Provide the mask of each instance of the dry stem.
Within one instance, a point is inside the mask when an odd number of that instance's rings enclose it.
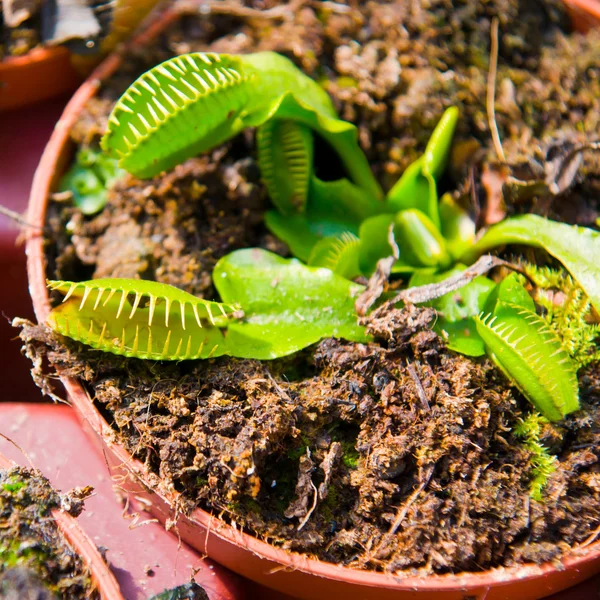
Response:
[[[498,17],[493,17],[491,24],[491,34],[490,62],[487,80],[486,111],[495,151],[498,158],[503,164],[506,160],[499,134],[495,113],[495,101],[499,40],[498,32],[499,26]]]

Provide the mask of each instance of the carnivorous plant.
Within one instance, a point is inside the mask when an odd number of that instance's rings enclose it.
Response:
[[[541,248],[563,265],[592,307],[600,311],[600,271],[594,257],[600,255],[600,234],[590,229],[575,227],[531,215],[509,218],[476,237],[475,223],[448,193],[439,198],[438,181],[445,168],[458,116],[456,107],[446,110],[423,153],[384,196],[359,146],[356,126],[339,119],[326,92],[285,58],[272,52],[242,55],[195,53],[173,58],[143,74],[118,101],[110,117],[101,148],[118,160],[120,167],[141,178],[152,177],[190,157],[218,146],[247,128],[256,127],[258,163],[273,206],[264,219],[271,231],[286,243],[297,259],[286,260],[263,250],[250,249],[234,252],[219,261],[212,276],[222,302],[208,302],[161,283],[133,280],[99,280],[84,282],[49,282],[50,288],[65,294],[64,301],[50,313],[49,324],[57,331],[99,349],[131,357],[178,360],[224,355],[268,359],[290,354],[329,335],[367,342],[365,330],[358,323],[353,303],[364,287],[350,280],[373,274],[380,260],[395,255],[391,273],[411,276],[410,286],[427,285],[466,273],[478,256],[511,243]],[[576,360],[564,349],[562,340],[542,318],[522,279],[513,274],[498,284],[481,275],[455,292],[430,300],[440,314],[436,327],[451,349],[473,356],[488,354],[545,417],[554,421],[579,408]],[[326,143],[339,158],[346,176],[329,182],[315,176],[315,143]]]

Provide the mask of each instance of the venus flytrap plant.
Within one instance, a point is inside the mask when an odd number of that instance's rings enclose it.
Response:
[[[516,276],[512,274],[499,284],[487,299],[485,308],[475,319],[477,331],[483,342],[487,353],[497,365],[523,393],[543,416],[552,421],[557,421],[579,408],[579,393],[576,373],[577,366],[564,349],[559,338],[541,317],[537,315],[534,302]]]
[[[501,245],[516,243],[540,246],[561,261],[586,292],[596,308],[600,308],[600,279],[591,256],[600,250],[600,235],[593,231],[557,223],[533,215],[511,218],[493,227],[475,243],[474,223],[447,195],[438,203],[437,180],[444,170],[458,117],[457,108],[449,108],[438,123],[422,156],[410,166],[384,199],[357,141],[356,126],[338,119],[329,96],[319,85],[297,69],[289,60],[270,51],[256,54],[236,55],[194,53],[176,57],[144,73],[119,100],[112,113],[101,147],[119,158],[120,166],[141,177],[152,176],[229,139],[247,127],[258,127],[259,160],[263,168],[265,181],[278,211],[267,214],[266,224],[290,246],[295,255],[307,262],[315,245],[321,238],[332,237],[332,244],[346,232],[359,236],[360,244],[352,245],[363,275],[371,275],[379,259],[391,255],[387,234],[391,225],[401,254],[392,272],[410,273],[422,270],[444,272],[454,264],[470,264],[483,253]],[[336,151],[346,170],[349,178],[325,182],[314,176],[313,155],[314,134],[324,139]]]
[[[569,355],[563,346],[561,339],[542,317],[538,316],[534,302],[521,281],[522,276],[512,273],[496,285],[486,277],[478,277],[456,293],[446,294],[428,303],[438,310],[439,317],[434,327],[446,341],[449,348],[466,355],[477,357],[487,354],[542,415],[551,421],[556,421],[579,408],[578,384],[576,374],[578,365]],[[410,283],[421,285],[430,281],[440,280],[443,276],[414,275]]]
[[[544,249],[564,265],[595,309],[600,310],[600,269],[593,263],[600,254],[600,234],[587,229],[571,227],[532,215],[512,218],[490,228],[476,241],[474,221],[447,193],[438,200],[438,180],[445,167],[458,117],[457,108],[448,108],[434,131],[423,155],[411,165],[384,198],[358,145],[356,127],[339,119],[326,92],[281,55],[267,52],[239,56],[195,53],[174,58],[143,74],[120,99],[112,113],[101,147],[119,159],[119,165],[138,177],[151,177],[193,156],[221,144],[247,128],[257,127],[258,164],[275,209],[267,212],[264,223],[308,266],[256,249],[241,250],[222,258],[214,270],[213,281],[223,303],[207,302],[160,283],[121,280],[50,284],[67,295],[63,303],[52,311],[49,322],[57,331],[100,349],[127,356],[165,360],[178,360],[225,355],[266,360],[295,352],[325,337],[337,336],[352,341],[367,341],[365,331],[358,323],[353,303],[364,288],[350,281],[360,275],[371,276],[380,260],[392,256],[392,240],[398,251],[390,272],[412,276],[411,286],[427,285],[467,271],[482,253],[507,244],[524,244]],[[431,302],[440,315],[435,327],[452,350],[476,357],[487,353],[544,416],[554,421],[579,408],[576,365],[547,321],[538,315],[532,299],[515,274],[498,284],[480,275],[458,292],[447,293]],[[348,177],[326,182],[315,175],[314,152],[316,137],[324,140],[339,157]],[[100,288],[114,291],[110,299],[103,299]]]
[[[118,168],[116,159],[112,158],[101,152],[88,148],[83,148],[77,153],[74,164],[63,177],[59,185],[59,192],[69,191],[72,195],[74,205],[80,209],[83,214],[90,215],[97,213],[105,206],[107,199],[107,189],[120,177],[126,172]]]
[[[49,288],[64,295],[63,302],[51,311],[47,322],[55,331],[98,349],[129,357],[158,360],[181,360],[217,356],[224,353],[225,343],[223,332],[240,307],[203,300],[171,286],[152,281],[119,279],[101,279],[81,282],[48,281]]]
[[[249,127],[259,127],[271,121],[290,121],[321,136],[336,152],[352,177],[353,183],[377,200],[381,195],[381,191],[357,142],[357,133],[354,125],[338,119],[329,96],[319,85],[300,71],[287,58],[272,52],[263,52],[254,54],[234,55],[207,53],[193,53],[171,59],[143,74],[120,99],[109,118],[109,129],[102,141],[102,148],[119,157],[119,165],[140,178],[150,177],[173,167],[188,158],[215,147]],[[289,154],[295,151],[296,143],[309,144],[306,131],[271,123],[262,135],[271,139],[270,144]],[[263,161],[267,163],[279,157],[265,151]],[[282,190],[282,201],[291,209],[294,205]]]
[[[151,281],[126,279],[102,279],[80,282],[48,281],[48,287],[64,296],[62,302],[50,312],[47,322],[55,331],[100,350],[128,357],[157,360],[184,360],[209,358],[225,355],[266,360],[288,355],[327,337],[337,336],[354,341],[367,341],[364,327],[359,326],[352,309],[355,298],[364,288],[323,268],[310,268],[294,259],[288,260],[261,249],[247,249],[231,253],[218,262],[213,273],[214,283],[223,302],[212,302],[197,298],[173,286]]]

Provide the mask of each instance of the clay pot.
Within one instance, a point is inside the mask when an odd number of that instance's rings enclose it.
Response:
[[[51,98],[75,90],[84,77],[76,70],[71,61],[71,54],[66,48],[60,47],[35,49],[20,57],[9,57],[0,62],[0,111],[15,108]]]
[[[90,538],[99,545],[107,548],[112,570],[126,600],[144,600],[163,591],[188,582],[192,572],[195,582],[205,590],[211,600],[244,600],[248,598],[263,598],[262,589],[254,596],[247,593],[250,583],[190,548],[166,531],[159,523],[151,522],[142,503],[131,497],[126,513],[117,492],[118,481],[112,479],[107,471],[105,456],[94,449],[93,442],[98,439],[85,434],[73,409],[65,404],[56,404],[33,402],[0,402],[0,431],[8,434],[17,446],[35,458],[36,467],[48,475],[55,487],[63,490],[82,485],[93,485],[95,494],[86,501],[86,510],[78,520]],[[24,464],[22,452],[0,435],[0,454]]]
[[[509,568],[499,568],[477,573],[465,573],[419,577],[407,577],[352,569],[312,559],[300,554],[293,554],[267,544],[202,510],[198,509],[188,516],[177,514],[177,532],[184,541],[235,572],[272,589],[306,600],[328,600],[335,598],[370,600],[463,600],[467,598],[474,600],[533,600],[561,591],[600,572],[600,541],[574,550],[559,563],[530,564]],[[115,442],[113,432],[78,381],[62,375],[61,379],[72,403],[87,430],[102,444],[107,459],[117,475],[122,475],[121,486],[129,492],[148,501],[149,511],[163,523],[173,519],[178,492],[159,493],[151,489],[149,474],[142,463],[131,457],[123,446]],[[34,225],[43,226],[48,196],[73,154],[68,134],[86,102],[97,93],[101,81],[111,76],[121,63],[121,56],[111,55],[79,89],[66,108],[46,148],[35,176],[30,201],[28,218]],[[39,322],[44,322],[50,310],[46,281],[43,237],[32,232],[27,241],[28,272],[35,313]],[[179,16],[173,12],[167,12],[132,43],[138,45],[147,43]]]
[[[585,32],[592,28],[600,26],[600,0],[563,0],[569,11],[575,27],[578,31]]]
[[[123,600],[118,583],[93,542],[82,529],[75,518],[60,509],[52,509],[52,515],[57,527],[70,546],[90,569],[92,579],[100,595],[101,600]],[[15,463],[0,453],[0,469],[8,469],[14,467]]]
[[[7,58],[0,62],[0,111],[28,105],[74,91],[100,60],[110,52],[129,35],[154,7],[158,0],[129,0],[125,2],[119,2],[114,10],[112,30],[100,45],[99,52],[91,55],[75,55],[62,46],[39,47],[21,56]]]

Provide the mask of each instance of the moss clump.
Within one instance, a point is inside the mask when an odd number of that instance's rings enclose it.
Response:
[[[593,308],[589,299],[569,274],[563,270],[526,264],[524,268],[527,276],[537,288],[535,300],[544,309],[544,317],[548,324],[560,337],[563,347],[580,368],[600,360],[600,349],[598,342],[600,335],[600,325],[594,321],[594,315]]]
[[[533,499],[539,502],[543,501],[543,490],[547,484],[550,476],[557,470],[557,458],[549,453],[547,448],[540,441],[543,428],[549,424],[548,420],[538,413],[531,413],[529,416],[519,422],[514,429],[515,436],[522,438],[525,446],[531,453],[530,462],[531,466],[530,481],[530,494]]]
[[[359,454],[355,447],[354,443],[349,441],[341,441],[343,452],[342,461],[347,468],[352,469],[358,468]]]
[[[48,481],[36,471],[16,467],[8,470],[0,470],[0,578],[2,582],[0,597],[12,591],[13,574],[20,572],[20,580],[27,572],[43,583],[48,592],[63,600],[98,599],[87,568],[80,558],[66,543],[54,522],[50,511],[61,506],[61,496],[52,489]],[[83,503],[76,497],[69,497],[69,504],[73,506],[75,513],[80,512]]]

